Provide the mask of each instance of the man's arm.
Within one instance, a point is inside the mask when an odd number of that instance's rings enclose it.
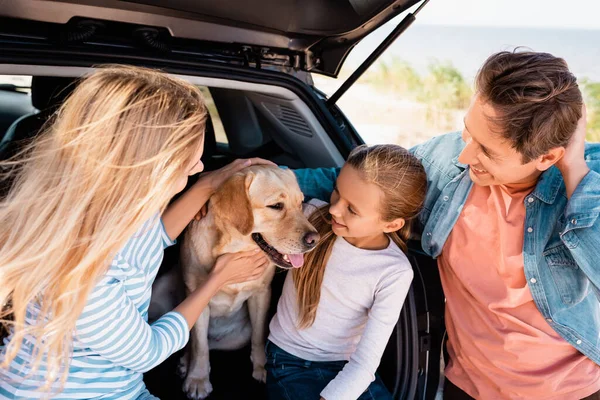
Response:
[[[596,295],[600,300],[600,269],[597,260],[600,255],[600,223],[598,219],[600,212],[600,173],[589,169],[585,157],[586,115],[585,104],[582,108],[582,114],[575,131],[567,147],[563,156],[556,164],[564,180],[568,202],[565,211],[566,225],[560,237],[570,251],[577,264],[593,285]]]
[[[292,170],[295,174],[301,189],[307,199],[315,198],[324,201],[328,201],[333,190],[334,185],[341,168],[320,168],[312,169],[308,169],[298,169]],[[419,144],[409,149],[412,154],[415,154],[416,152],[423,144]]]
[[[582,115],[578,122],[576,129],[569,142],[561,159],[556,163],[556,167],[560,170],[565,184],[567,196],[570,199],[577,187],[590,170],[585,160],[585,141],[587,121],[587,114],[585,104],[582,107]]]
[[[600,300],[600,266],[597,261],[600,256],[600,222],[598,218],[600,214],[600,173],[590,170],[577,185],[569,199],[565,212],[567,224],[561,235],[562,240],[570,251],[579,268],[588,278],[594,287],[596,295]]]
[[[339,174],[340,168],[319,168],[317,169],[301,169],[293,170],[297,179],[301,190],[304,194],[307,200],[314,198],[328,202],[333,191],[336,179]]]
[[[435,158],[439,163],[445,160],[439,161],[440,156],[445,156],[449,159],[448,162],[460,152],[461,148],[460,143],[462,143],[459,135],[457,132],[431,139],[408,150],[422,162],[428,177],[428,188],[427,196],[429,197],[438,195],[441,188],[438,188],[438,182],[443,174],[441,170],[433,166],[430,161],[424,159]],[[293,170],[298,181],[299,185],[307,200],[314,198],[324,201],[329,201],[336,179],[339,174],[340,168],[319,168],[315,169],[299,169]],[[445,153],[449,151],[450,155]]]

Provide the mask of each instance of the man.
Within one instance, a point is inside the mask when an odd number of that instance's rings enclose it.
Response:
[[[465,118],[464,131],[440,136],[412,149],[427,170],[429,185],[425,207],[419,218],[423,229],[421,244],[425,252],[437,259],[445,295],[449,361],[446,367],[445,399],[600,399],[600,155],[600,144],[585,144],[585,109],[577,83],[564,60],[545,53],[525,52],[502,52],[493,55],[485,62],[476,79],[476,92]],[[296,170],[302,189],[308,197],[328,198],[337,170]]]

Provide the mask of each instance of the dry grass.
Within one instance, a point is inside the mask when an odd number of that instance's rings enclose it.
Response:
[[[420,75],[407,63],[397,59],[386,63],[380,63],[372,67],[337,103],[366,142],[371,144],[380,143],[394,143],[409,147],[446,132],[462,129],[462,120],[472,94],[472,89],[457,69],[448,63],[431,64],[426,74]],[[587,141],[600,142],[600,82],[592,82],[582,79],[581,86],[588,110],[588,126]],[[314,74],[315,85],[330,96],[348,76],[342,76],[336,80]]]

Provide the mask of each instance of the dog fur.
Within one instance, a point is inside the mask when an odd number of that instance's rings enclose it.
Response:
[[[214,296],[192,329],[189,347],[180,362],[180,374],[185,377],[183,387],[189,398],[204,399],[211,393],[209,349],[234,350],[251,343],[251,359],[253,366],[253,377],[262,382],[266,381],[264,344],[266,337],[266,320],[271,294],[270,284],[277,266],[288,268],[293,266],[279,257],[284,254],[302,254],[312,249],[318,241],[318,235],[301,210],[303,197],[293,172],[270,166],[253,166],[236,174],[223,184],[210,200],[207,215],[199,221],[193,221],[187,229],[181,247],[181,265],[183,278],[188,294],[200,286],[207,278],[218,256],[223,254],[249,250],[260,247],[251,235],[259,233],[267,244],[279,252],[269,256],[270,264],[262,276],[256,280],[227,286]]]

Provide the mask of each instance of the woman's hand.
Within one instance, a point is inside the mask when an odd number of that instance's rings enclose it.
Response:
[[[276,166],[276,164],[267,160],[259,158],[253,158],[249,159],[238,159],[220,169],[214,171],[202,173],[199,179],[195,185],[208,187],[211,194],[215,192],[224,182],[237,172],[252,165],[269,165]],[[205,203],[195,216],[194,219],[197,221],[201,220],[206,215],[208,208],[208,203]]]
[[[249,159],[238,159],[227,165],[217,170],[208,172],[201,174],[197,184],[204,184],[208,183],[213,192],[217,190],[221,185],[224,182],[237,172],[252,165],[269,165],[276,166],[276,164],[267,160],[259,158],[253,158]]]
[[[266,255],[259,249],[235,253],[227,253],[219,256],[211,273],[212,277],[217,280],[220,287],[235,283],[239,283],[260,278],[269,264],[270,263]]]
[[[243,252],[224,254],[218,258],[208,279],[197,288],[178,306],[174,310],[182,315],[185,319],[190,329],[196,322],[201,314],[209,303],[212,297],[221,290],[223,286],[230,284],[243,282],[260,278],[270,262],[265,255],[260,249]]]
[[[193,219],[199,220],[206,214],[207,210],[205,206],[210,197],[222,183],[234,174],[242,169],[251,165],[277,165],[269,161],[259,158],[252,158],[250,159],[239,159],[218,170],[202,174],[199,180],[185,193],[168,207],[162,217],[165,228],[169,237],[174,238],[178,237],[183,230],[189,223]]]

